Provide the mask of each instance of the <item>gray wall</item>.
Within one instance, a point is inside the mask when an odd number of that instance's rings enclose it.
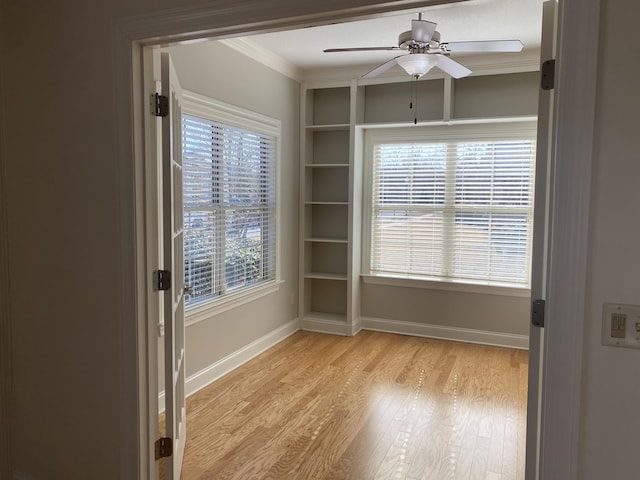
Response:
[[[239,107],[282,120],[280,197],[281,203],[281,277],[284,282],[277,293],[266,296],[188,327],[186,333],[186,363],[188,376],[209,366],[229,354],[243,347],[296,317],[296,307],[290,303],[291,292],[297,296],[298,282],[297,278],[298,252],[297,233],[298,211],[299,110],[300,90],[298,83],[280,74],[218,42],[205,42],[168,48],[183,88]]]
[[[462,328],[517,335],[529,335],[529,298],[481,293],[471,293],[430,289],[366,284],[363,289],[362,308],[362,316],[447,327]]]

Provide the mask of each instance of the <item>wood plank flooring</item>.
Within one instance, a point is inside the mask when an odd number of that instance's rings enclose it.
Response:
[[[253,480],[428,479],[433,480],[466,479],[507,480],[524,478],[525,427],[528,353],[524,351],[365,331],[354,337],[343,337],[305,332],[299,332],[189,398],[187,403],[188,431],[182,480]]]

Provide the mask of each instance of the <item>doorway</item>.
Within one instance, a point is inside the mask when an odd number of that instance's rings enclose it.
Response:
[[[242,107],[260,106],[262,113],[272,113],[264,110],[270,105],[264,101],[260,102],[255,96],[267,90],[277,106],[284,110],[273,114],[283,121],[286,132],[287,143],[297,136],[299,125],[293,125],[296,117],[298,88],[298,84],[289,80],[271,81],[267,68],[262,68],[246,76],[248,61],[216,42],[203,42],[196,45],[178,46],[168,49],[171,55],[183,87],[211,97],[215,96],[217,100],[229,101]],[[491,335],[491,327],[486,327],[487,333],[480,332],[480,327],[476,329],[472,337],[470,329],[453,329],[447,326],[437,327],[415,323],[410,326],[415,330],[401,330],[397,321],[392,320],[391,314],[366,314],[364,329],[379,329],[439,337],[453,333],[469,335],[458,339],[463,340],[490,343],[498,343],[502,341],[515,341],[517,346],[526,348],[526,337],[522,335]],[[487,293],[492,289],[488,288],[481,291],[457,291],[455,304],[464,304],[475,311],[477,307],[469,307],[476,297],[492,295],[493,310],[474,317],[473,321],[482,324],[484,317],[503,318],[506,323],[515,311],[520,327],[528,328],[527,308],[529,299],[524,295],[516,297],[508,297],[505,292],[509,289],[502,289],[497,297],[495,292]],[[535,94],[537,87],[537,77],[535,73],[520,73],[498,76],[502,96],[506,95],[505,89],[510,81],[525,84],[534,94],[519,99],[515,97],[515,103],[522,103],[534,117],[537,107]],[[283,183],[283,190],[287,190],[296,182],[297,156],[292,152],[283,155],[283,170],[293,173]],[[209,69],[217,64],[234,65],[234,69],[245,74],[234,82],[234,89],[228,86],[229,72],[213,73]],[[374,93],[383,87],[385,91],[393,93],[395,88],[404,89],[408,83],[395,83],[375,87]],[[431,303],[441,302],[444,297],[453,295],[444,291],[429,292]],[[331,94],[331,89],[323,90],[322,85],[314,91],[319,103],[323,92]],[[421,299],[415,298],[411,302],[416,303],[424,299],[424,290],[411,289]],[[195,374],[209,364],[205,363],[195,367],[189,366]],[[372,318],[381,316],[388,319],[386,326]],[[440,312],[431,318],[446,317],[446,307]],[[528,134],[532,139],[535,135],[534,126],[527,128]],[[488,117],[496,113],[485,111],[479,114],[484,117]],[[532,123],[521,120],[515,123],[530,125]],[[456,312],[448,316],[461,317],[461,312]],[[296,214],[295,209],[287,214],[292,218]],[[252,85],[253,78],[259,78],[258,84]],[[290,274],[285,274],[285,278],[295,276],[295,271]],[[284,197],[290,196],[291,192],[284,191]],[[381,294],[378,298],[387,298],[388,294]],[[477,88],[472,81],[468,88]],[[289,203],[296,205],[296,197]],[[343,92],[344,88],[337,88],[336,91]],[[380,96],[373,93],[374,100]],[[194,357],[203,357],[200,352]],[[464,106],[464,102],[459,102],[458,106]],[[319,246],[313,245],[314,252]],[[487,77],[481,77],[486,83]],[[295,108],[286,108],[287,104]],[[317,104],[318,111],[322,105]],[[344,171],[341,166],[338,171]],[[524,134],[518,130],[518,134]]]
[[[196,20],[193,16],[188,16],[188,18],[174,19],[173,28],[168,28],[163,22],[165,18],[153,20],[146,22],[135,22],[128,24],[127,34],[123,35],[119,44],[119,55],[123,58],[130,58],[132,52],[130,46],[129,39],[132,38],[136,41],[133,53],[133,65],[140,67],[143,54],[143,46],[159,42],[161,38],[170,41],[174,41],[184,38],[195,38],[203,35],[202,33],[194,34],[186,34],[182,36],[175,36],[171,37],[170,31],[197,32],[203,32],[203,22],[209,25],[214,25],[218,27],[207,27],[205,35],[214,35],[229,34],[235,32],[249,31],[249,27],[244,22],[246,17],[235,16],[228,14],[223,16],[218,12],[208,10],[201,13]],[[139,78],[141,74],[141,69],[136,69],[132,72],[125,67],[119,76],[121,90],[130,93],[121,96],[124,101],[120,104],[124,107],[124,112],[131,111],[131,105],[146,105],[146,102],[142,100],[141,89],[137,86],[133,92],[129,86],[129,77],[126,73],[133,74],[134,78]],[[566,318],[574,319],[575,323],[567,322],[572,335],[561,335],[562,339],[577,346],[576,339],[573,335],[577,327],[579,317],[575,312],[580,312],[582,307],[579,300],[580,291],[577,291],[578,298],[573,298],[572,302],[562,305],[557,306],[565,308],[579,306],[575,311],[570,309]],[[267,21],[263,19],[270,18],[265,6],[253,5],[255,8],[254,17],[258,23],[262,20],[263,24],[265,28],[273,28],[277,25],[280,28],[285,28],[295,24],[296,20],[288,19],[273,20]],[[584,231],[586,224],[585,217],[586,213],[584,209],[579,207],[575,210],[562,211],[558,213],[559,219],[567,219],[567,224],[578,227],[578,231]],[[569,195],[577,191],[581,192],[588,191],[588,174],[583,167],[576,163],[574,173],[583,171],[583,175],[571,176],[574,182],[568,181],[570,188],[563,191]],[[575,412],[575,406],[579,404],[579,399],[576,399],[576,392],[575,387],[569,396],[569,400],[558,398],[554,399],[562,406],[568,407],[570,412]],[[317,22],[322,22],[350,15],[348,11],[338,12],[340,13],[316,12],[315,18]],[[591,25],[593,22],[593,17],[588,17],[594,11],[586,12],[574,7],[569,7],[568,10],[572,11],[573,18],[585,20],[584,25]],[[584,255],[584,251],[580,249],[575,250],[575,243],[568,245],[560,243],[553,248],[566,248],[565,252],[568,260],[576,259],[576,255]],[[576,357],[578,348],[573,348],[569,364],[564,364],[574,373],[579,365],[579,357]],[[594,31],[584,32],[582,27],[578,27],[576,23],[567,21],[568,26],[578,40],[581,34],[587,36]],[[392,11],[396,7],[389,5],[375,6],[363,10],[370,14],[375,14],[386,11]],[[569,458],[575,460],[575,452],[572,454],[573,447],[568,443],[561,446],[562,453],[567,454],[563,458]],[[550,430],[557,428],[563,428],[557,425],[566,425],[567,421],[573,424],[577,421],[575,413],[566,417],[563,417],[569,419],[551,426]],[[572,290],[571,285],[580,285],[580,277],[577,282],[565,282],[568,278],[564,277],[558,280],[563,280],[559,286]],[[140,430],[143,437],[145,431],[148,431],[148,416],[146,421],[143,414],[140,418]],[[563,107],[566,108],[575,108],[579,110],[584,110],[584,107],[577,108],[577,105],[584,104],[584,98],[577,97],[573,105]],[[144,454],[148,447],[148,438],[142,440],[140,458],[149,458]],[[144,361],[140,364],[142,368],[138,374],[138,378],[145,378],[144,371],[145,373]],[[565,200],[568,206],[574,205],[574,201],[569,197],[564,197],[560,200]],[[143,401],[140,405],[140,412],[147,412],[147,407]],[[138,112],[136,125],[140,126],[142,122],[140,112]],[[572,131],[567,131],[567,137],[562,137],[569,142],[571,138]],[[137,350],[141,351],[145,351],[144,340]],[[141,156],[141,150],[132,148],[131,151],[138,151],[137,159]],[[587,115],[584,120],[587,124],[587,131],[589,127],[589,116]],[[571,375],[563,378],[578,378],[579,385],[579,375]],[[568,154],[568,158],[572,158],[575,154],[574,150],[569,149],[572,154]],[[147,385],[141,385],[139,381],[135,381],[136,384],[140,384],[140,388],[145,390]],[[577,60],[567,56],[567,65],[571,61],[577,61]],[[577,211],[582,214],[577,216],[569,214]],[[139,139],[136,143],[132,138],[131,145],[139,144]],[[579,277],[580,271],[570,275]],[[151,41],[144,40],[150,37],[156,38]],[[589,159],[590,157],[590,150],[586,152]],[[132,98],[137,99],[137,102],[131,102]],[[577,138],[577,132],[573,132],[575,136],[572,138]],[[147,271],[143,268],[138,269],[142,272]],[[579,156],[581,162],[585,156]],[[145,332],[145,325],[140,329]],[[584,59],[578,55],[578,60]],[[129,138],[126,133],[123,138]],[[569,100],[570,102],[573,98],[573,94]],[[591,86],[584,87],[588,90]],[[566,347],[561,350],[566,352]],[[134,85],[140,85],[135,81]],[[556,217],[555,222],[560,221]],[[142,274],[140,278],[146,278]],[[563,354],[557,355],[561,358]],[[174,18],[168,15],[167,18]],[[307,8],[307,13],[311,10]],[[141,133],[140,128],[137,133]],[[573,41],[569,44],[574,45]],[[146,398],[144,395],[140,398]],[[574,431],[572,428],[568,431]],[[417,4],[414,8],[418,8]]]

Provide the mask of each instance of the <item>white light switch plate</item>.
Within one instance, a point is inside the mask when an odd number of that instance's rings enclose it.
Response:
[[[640,349],[640,306],[636,305],[631,305],[608,303],[603,303],[603,310],[602,337],[602,344],[606,345]]]

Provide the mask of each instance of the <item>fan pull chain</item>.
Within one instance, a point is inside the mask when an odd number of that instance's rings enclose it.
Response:
[[[415,100],[414,121],[414,125],[417,125],[418,107],[418,100],[417,83],[417,79],[416,79],[412,81],[414,94]]]
[[[409,108],[410,110],[413,109],[413,82],[411,82],[409,83],[410,87],[410,99]]]

